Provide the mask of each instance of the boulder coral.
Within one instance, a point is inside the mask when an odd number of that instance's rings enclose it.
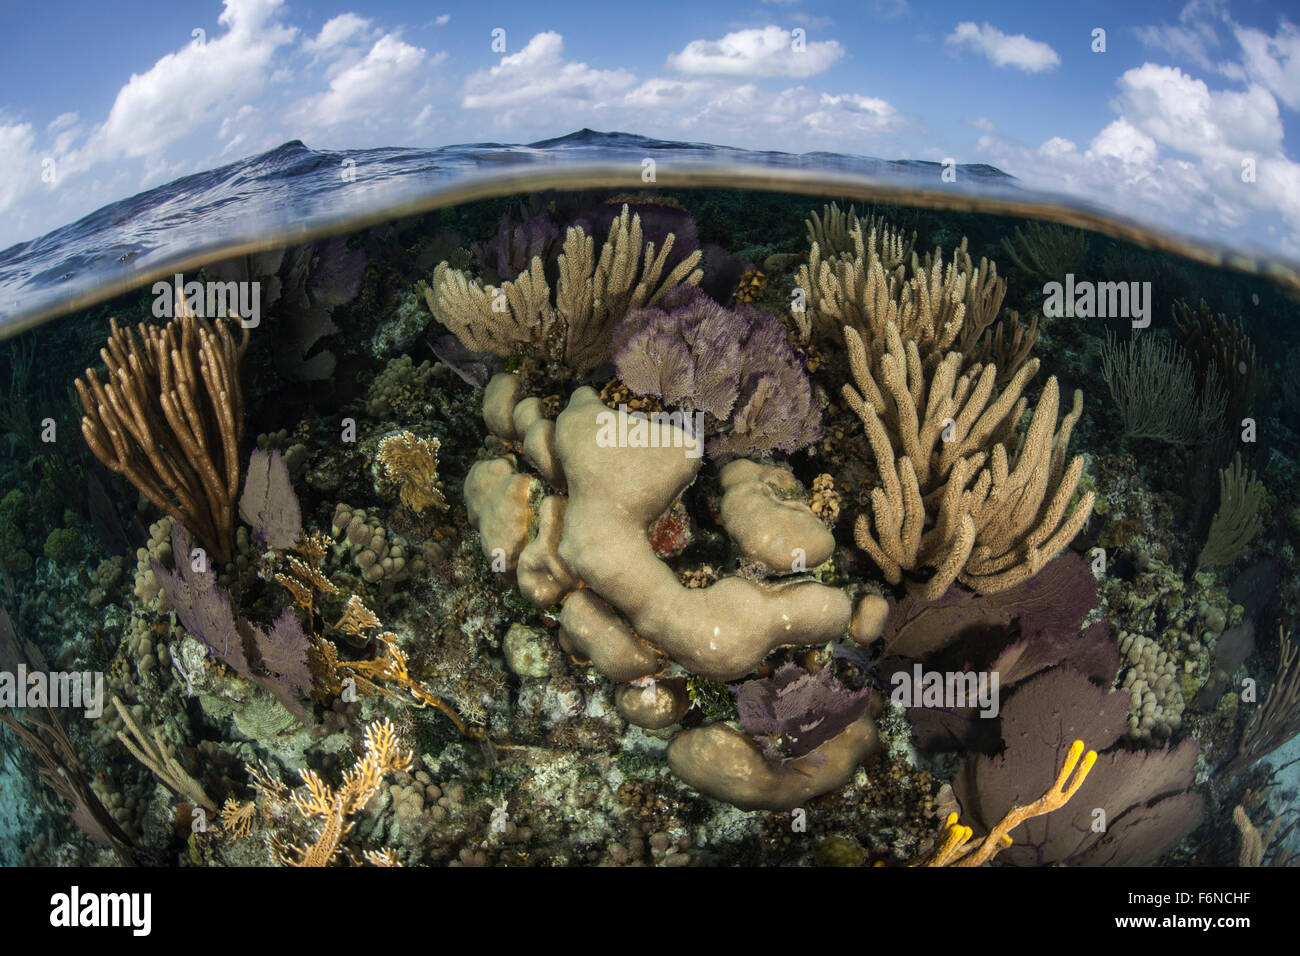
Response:
[[[465,488],[470,518],[478,528],[485,557],[506,558],[506,570],[529,601],[542,610],[560,604],[558,639],[569,653],[589,660],[602,675],[621,684],[615,695],[624,718],[652,730],[671,726],[687,709],[679,678],[665,674],[671,667],[722,682],[748,676],[778,646],[821,646],[848,634],[852,608],[847,592],[795,574],[829,559],[834,539],[809,508],[794,477],[783,469],[739,460],[725,469],[722,523],[755,573],[724,576],[707,588],[687,588],[651,544],[651,528],[696,480],[702,461],[697,437],[682,427],[680,416],[640,417],[609,409],[589,386],[577,389],[554,422],[545,417],[537,400],[526,397],[515,376],[504,372],[487,385],[484,418],[498,438],[514,447],[538,434],[540,452],[525,455],[555,493],[545,495],[541,480],[518,471],[518,462],[504,456],[480,461],[470,471]],[[745,746],[746,735],[723,725],[697,729],[677,751],[690,783],[715,766],[724,776],[698,787],[744,807],[780,807],[837,786],[873,745],[875,727],[866,716],[825,745],[830,756],[811,757],[810,776],[766,766],[762,751]],[[733,772],[752,782],[750,791],[723,780]],[[706,755],[718,747],[728,756],[722,763]]]

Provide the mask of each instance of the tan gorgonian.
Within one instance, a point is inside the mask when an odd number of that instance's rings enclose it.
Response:
[[[224,321],[209,322],[192,314],[180,298],[177,317],[164,326],[138,325],[138,336],[110,321],[110,338],[100,354],[108,372],[103,382],[92,368],[75,385],[85,412],[81,425],[83,436],[95,456],[110,470],[121,474],[156,506],[180,521],[223,564],[231,555],[235,503],[241,476],[239,449],[243,426],[242,392],[238,366],[249,341],[245,327],[237,344]]]
[[[1065,459],[1070,433],[1082,410],[1082,393],[1076,390],[1072,408],[1056,426],[1059,396],[1055,377],[1048,380],[1026,431],[1020,435],[1013,454],[1006,450],[1026,404],[1021,392],[1038,367],[1037,359],[1026,362],[999,394],[996,390],[996,367],[974,365],[961,373],[962,355],[951,351],[927,374],[916,341],[905,342],[892,322],[885,329],[886,347],[873,372],[866,347],[855,329],[843,330],[856,389],[846,384],[843,397],[862,421],[880,473],[881,484],[871,492],[871,512],[858,515],[854,536],[892,584],[901,582],[904,572],[931,573],[927,580],[911,582],[927,599],[939,598],[955,579],[984,594],[1009,588],[1034,575],[1070,542],[1089,518],[1095,498],[1090,491],[1069,507],[1083,471],[1083,457]]]
[[[443,262],[436,267],[432,282],[416,286],[436,318],[469,349],[501,355],[549,354],[576,372],[583,373],[609,360],[609,340],[614,326],[633,308],[654,305],[670,290],[680,284],[698,284],[703,275],[700,252],[696,250],[663,275],[676,238],[670,232],[660,249],[644,239],[639,215],[631,215],[625,204],[596,256],[595,241],[579,227],[569,227],[558,263],[559,277],[553,300],[541,257],[534,257],[527,271],[495,288]]]

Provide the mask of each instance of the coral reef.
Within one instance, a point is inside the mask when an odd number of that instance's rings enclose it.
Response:
[[[107,318],[148,314],[142,292],[26,334],[0,354],[13,405],[0,419],[0,599],[0,686],[20,666],[102,677],[103,712],[33,706],[1,713],[0,861],[49,864],[532,866],[1256,864],[1291,860],[1298,655],[1290,641],[1300,601],[1300,432],[1286,412],[1286,364],[1294,309],[1263,284],[1114,244],[1077,232],[928,209],[842,207],[796,196],[647,187],[649,191],[553,193],[471,202],[203,270],[199,275],[261,282],[268,335],[236,331],[233,316],[179,317],[132,332]],[[1087,279],[1157,277],[1156,326],[1119,345],[1095,323],[1039,320],[1040,281],[1080,269]],[[71,382],[107,337],[103,365],[79,380],[86,443],[43,440],[47,408],[61,438],[78,424],[42,377]],[[1082,383],[1106,379],[1114,404],[1083,406]]]

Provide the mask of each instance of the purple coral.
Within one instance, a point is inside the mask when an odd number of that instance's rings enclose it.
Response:
[[[717,433],[708,446],[713,458],[726,458],[776,450],[791,452],[820,438],[820,411],[803,367],[787,343],[783,327],[778,319],[746,304],[724,309],[693,286],[682,286],[665,296],[662,308],[633,309],[614,330],[611,347],[618,376],[635,394],[656,396],[669,406],[706,412],[715,420]]]
[[[737,708],[741,728],[762,745],[765,757],[775,762],[783,762],[807,756],[818,747],[836,737],[866,712],[871,688],[854,691],[840,685],[829,667],[813,673],[795,664],[785,664],[770,678],[748,681],[739,688]]]
[[[1127,728],[1128,691],[1107,691],[1070,667],[1058,667],[1025,682],[1003,707],[1001,735],[1006,747],[998,757],[979,756],[966,765],[953,783],[967,821],[986,832],[1014,806],[1027,804],[1047,792],[1072,742],[1077,738],[1101,754],[1083,785],[1064,808],[1026,821],[1012,833],[1014,843],[998,859],[1017,865],[1063,864],[1080,866],[1151,865],[1201,823],[1204,799],[1188,790],[1194,779],[1198,745],[1193,738],[1172,749],[1133,752],[1116,747]],[[1104,829],[1094,825],[1104,818]]]
[[[171,545],[176,571],[168,571],[156,560],[151,561],[152,569],[166,597],[186,630],[205,644],[211,654],[242,676],[252,676],[229,595],[217,583],[215,573],[206,567],[206,558],[192,552],[192,542],[180,521],[174,521],[172,528]]]
[[[549,268],[558,257],[563,239],[562,229],[544,209],[521,210],[520,221],[513,220],[511,210],[507,209],[503,215],[495,237],[485,242],[472,243],[472,251],[488,269],[494,271],[499,282],[511,281],[527,269],[532,259],[540,256]],[[552,278],[552,269],[547,268],[548,278]]]
[[[312,678],[308,658],[311,642],[293,610],[287,607],[268,631],[237,617],[230,595],[218,585],[215,573],[191,554],[191,541],[182,524],[177,520],[172,527],[172,550],[177,570],[169,571],[155,560],[150,563],[164,593],[186,630],[203,643],[211,654],[241,676],[251,680],[269,692],[305,723],[311,717],[296,699],[311,692]],[[258,673],[248,658],[250,649],[258,668],[270,674]]]
[[[300,505],[292,486],[287,465],[280,451],[256,449],[252,452],[239,505],[240,517],[254,528],[255,539],[263,546],[283,550],[294,547],[302,530]]]
[[[742,343],[749,332],[744,315],[726,310],[687,286],[674,291],[664,298],[667,309],[647,308],[632,310],[614,330],[611,343],[616,369],[622,381],[637,394],[658,396],[666,404],[690,411],[701,410],[722,421],[730,414],[738,395]]]

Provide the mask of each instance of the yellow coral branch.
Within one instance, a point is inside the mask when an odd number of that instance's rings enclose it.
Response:
[[[1028,819],[1046,814],[1062,807],[1075,795],[1086,779],[1097,758],[1097,752],[1089,750],[1085,753],[1085,746],[1082,740],[1076,740],[1072,744],[1054,784],[1042,797],[1028,805],[1013,807],[978,845],[970,844],[974,830],[960,824],[956,813],[950,814],[945,824],[946,833],[943,842],[921,866],[928,867],[958,866],[963,867],[978,867],[989,861],[1001,850],[1012,845],[1011,831]]]

